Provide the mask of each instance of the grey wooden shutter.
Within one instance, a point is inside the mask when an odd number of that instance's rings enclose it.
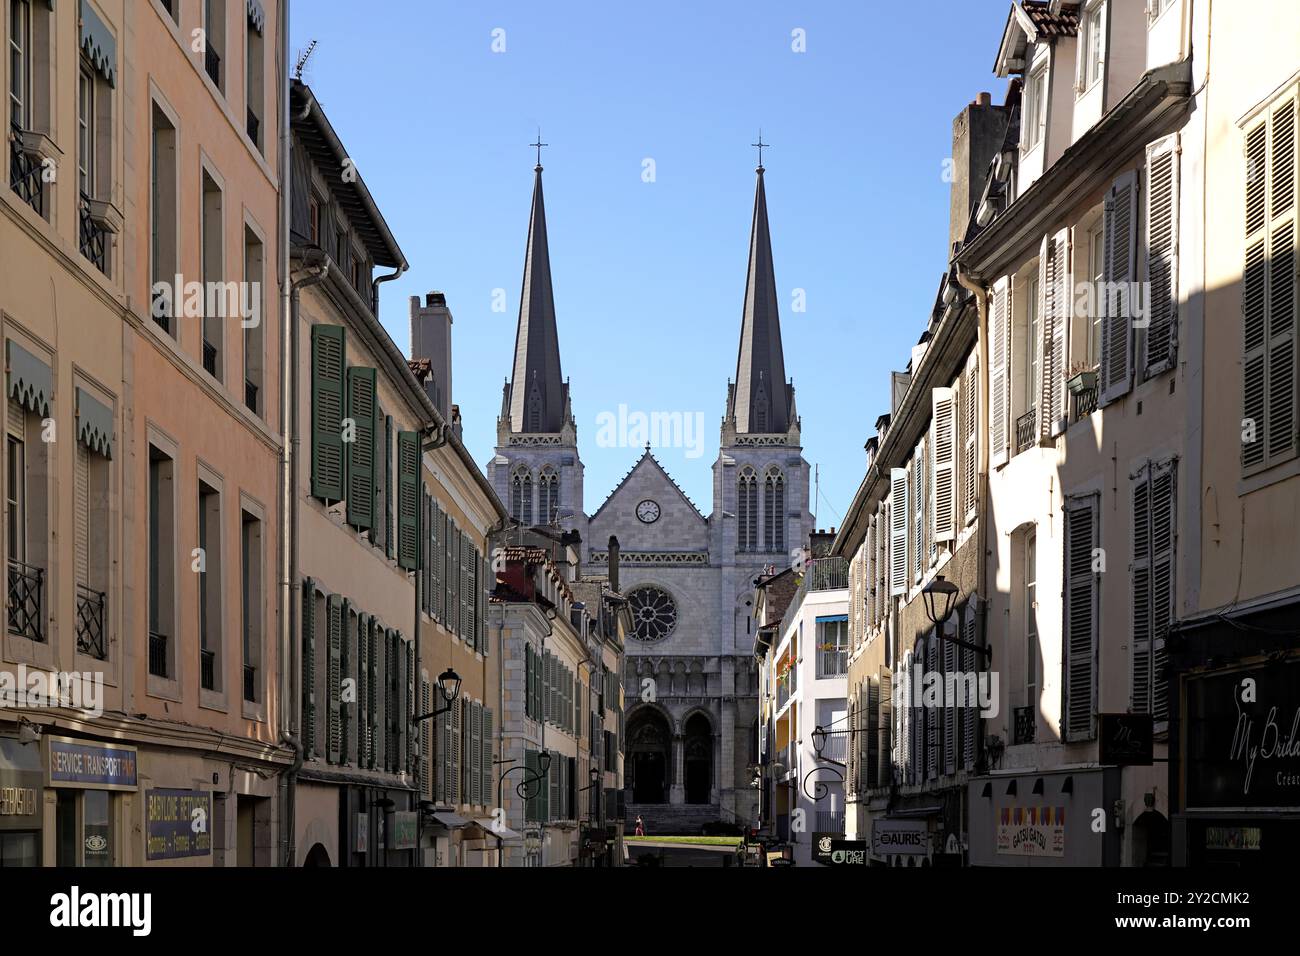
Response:
[[[963,725],[962,734],[962,767],[968,771],[975,768],[978,706],[973,703],[962,710]],[[976,598],[972,598],[967,602],[963,628],[963,639],[972,645],[977,644],[978,628],[978,611]],[[962,668],[968,673],[976,673],[976,654],[973,650],[963,649],[965,663]]]
[[[879,688],[878,692],[879,710],[878,724],[879,742],[877,750],[879,763],[878,774],[872,785],[878,787],[888,786],[893,780],[892,754],[894,737],[893,730],[893,691],[892,672],[887,668],[881,667],[879,671]]]
[[[467,533],[462,532],[461,543],[462,607],[462,638],[472,650],[477,650],[476,640],[477,632],[475,621],[477,602],[475,592],[475,569],[478,560],[478,556]]]
[[[932,392],[931,445],[933,449],[933,468],[932,539],[937,542],[954,540],[957,507],[955,498],[956,488],[956,423],[954,390],[950,388],[933,388]]]
[[[400,431],[398,435],[397,451],[398,471],[397,494],[398,498],[397,561],[400,567],[407,570],[417,570],[419,566],[419,498],[421,486],[420,477],[420,437],[417,431]]]
[[[370,667],[369,663],[370,615],[362,612],[358,617],[356,662],[357,680],[356,732],[357,740],[357,765],[364,768],[369,766],[370,752],[369,748],[370,736],[369,718],[370,698]]]
[[[302,737],[303,755],[305,760],[313,759],[317,753],[315,734],[316,723],[315,650],[315,587],[311,578],[305,578],[302,585],[302,694],[303,700]]]
[[[373,368],[349,367],[347,371],[347,415],[353,426],[353,441],[345,444],[345,452],[347,472],[346,517],[347,523],[359,529],[371,530],[375,528],[375,499],[379,483],[377,473],[378,454],[376,448],[376,373]]]
[[[419,790],[426,798],[435,799],[431,783],[432,720],[427,719],[420,722],[419,735],[420,756],[419,761]],[[422,672],[420,679],[420,715],[431,713],[433,709],[431,701],[431,684]]]
[[[462,713],[464,702],[463,698],[452,702],[449,714],[451,718],[450,725],[450,753],[449,776],[451,782],[449,794],[449,802],[459,805],[462,801],[462,762],[463,758],[462,743],[463,722]]]
[[[340,690],[340,763],[352,765],[355,754],[354,734],[355,696],[355,664],[356,660],[354,614],[350,601],[346,599],[342,600],[341,616],[340,672],[343,680],[351,682],[352,694],[344,696]]]
[[[481,768],[481,778],[480,785],[482,796],[482,804],[490,806],[495,806],[495,795],[492,789],[492,780],[494,772],[493,759],[494,755],[493,744],[494,740],[493,713],[492,709],[484,707],[482,714],[482,752],[480,760]]]
[[[327,600],[327,622],[328,662],[326,691],[328,704],[327,727],[327,758],[330,763],[340,763],[341,741],[342,736],[340,692],[341,687],[342,599],[337,595],[330,595]]]
[[[1267,430],[1268,276],[1268,215],[1267,208],[1268,122],[1267,117],[1246,134],[1246,254],[1243,275],[1243,429],[1249,429],[1249,435],[1243,435],[1242,466],[1248,473],[1265,466],[1267,458]]]
[[[1067,341],[1071,318],[1072,286],[1070,267],[1070,229],[1063,229],[1046,241],[1045,282],[1042,286],[1045,306],[1042,315],[1044,337],[1042,361],[1042,398],[1039,411],[1040,438],[1049,438],[1061,432],[1066,427],[1066,375]]]
[[[855,730],[855,736],[859,741],[859,792],[876,788],[879,779],[882,738],[880,734],[881,699],[881,686],[879,675],[869,675],[864,679]]]
[[[1177,346],[1179,203],[1179,138],[1177,132],[1148,146],[1146,151],[1145,232],[1144,250],[1147,297],[1147,327],[1145,337],[1145,376],[1150,377],[1172,368],[1176,360]]]
[[[1102,309],[1100,403],[1104,405],[1127,393],[1132,386],[1133,324],[1134,313],[1131,297],[1136,275],[1138,192],[1137,171],[1129,171],[1118,178],[1109,190],[1104,207],[1103,273],[1104,285],[1099,303]]]
[[[475,645],[485,657],[489,656],[490,648],[487,625],[487,605],[488,589],[494,585],[493,574],[488,560],[475,549],[474,554],[475,581],[474,592],[476,604],[475,624],[476,628]]]
[[[1003,277],[994,284],[990,298],[990,410],[989,433],[991,463],[994,468],[1008,460],[1008,426],[1010,377],[1008,373],[1010,284],[1008,278]]]
[[[483,731],[482,720],[483,716],[482,705],[477,702],[472,702],[470,706],[470,717],[471,721],[470,734],[470,797],[469,802],[475,805],[482,805],[485,801],[482,790],[482,749]]]
[[[564,759],[558,754],[553,752],[549,775],[549,794],[545,819],[549,821],[558,819],[561,808],[560,799],[561,792],[560,785],[562,772],[561,767]]]
[[[1177,528],[1176,486],[1176,458],[1151,466],[1151,609],[1152,715],[1156,721],[1168,720],[1167,656],[1166,640],[1175,615],[1176,581],[1175,566]]]
[[[455,583],[457,574],[454,562],[454,552],[455,524],[450,513],[444,513],[442,540],[443,549],[442,576],[443,585],[442,596],[442,622],[445,629],[452,634],[456,633],[455,605]]]
[[[908,516],[910,512],[908,505],[908,474],[905,469],[893,468],[890,473],[891,487],[890,568],[890,595],[902,595],[906,593],[908,581]]]
[[[370,617],[370,635],[368,643],[369,667],[369,725],[368,766],[372,769],[382,768],[384,741],[380,716],[382,709],[382,695],[384,691],[384,680],[380,672],[381,655],[380,646],[383,642],[383,628],[376,618]]]
[[[431,617],[440,622],[444,621],[443,605],[443,556],[442,537],[444,533],[443,524],[443,515],[437,498],[431,495],[431,520],[429,526],[430,575],[431,579],[430,594]]]
[[[404,749],[407,773],[413,775],[417,768],[417,759],[418,739],[412,731],[415,705],[417,701],[416,664],[414,642],[408,639],[405,643],[405,673],[406,683],[405,706],[402,718],[403,734],[406,739]]]
[[[342,326],[314,324],[311,333],[311,425],[312,441],[311,464],[311,492],[314,497],[335,501],[343,499],[344,461],[342,434],[342,420],[344,416],[345,331]]]
[[[943,756],[941,764],[944,773],[951,774],[957,771],[957,743],[959,716],[960,712],[956,701],[944,700],[944,706],[939,709],[940,722],[942,726]],[[942,648],[943,670],[945,675],[958,675],[959,667],[957,656],[958,647],[949,640],[944,640]],[[952,684],[960,695],[965,684],[954,680]],[[959,628],[954,628],[954,636],[959,636]],[[945,680],[945,689],[950,683]],[[952,623],[959,624],[959,618]]]
[[[964,487],[963,499],[964,507],[959,516],[968,524],[975,519],[977,501],[977,430],[979,399],[978,355],[973,351],[967,365],[962,392],[964,400],[962,430],[963,459],[962,476]]]
[[[524,671],[525,687],[524,708],[526,717],[533,717],[533,712],[532,702],[533,698],[532,648],[530,644],[524,643]]]
[[[1066,741],[1090,740],[1095,736],[1094,715],[1096,708],[1096,671],[1099,579],[1094,567],[1093,551],[1097,546],[1098,497],[1094,495],[1067,500],[1065,504],[1064,564],[1065,574],[1063,707],[1063,731]]]
[[[1131,708],[1134,713],[1151,713],[1151,644],[1152,630],[1151,607],[1151,520],[1149,466],[1144,464],[1133,478],[1132,607],[1131,684]]]
[[[926,773],[927,779],[938,776],[939,770],[940,733],[939,720],[943,707],[925,707],[926,717]],[[926,643],[926,670],[930,673],[938,673],[940,665],[939,638],[937,630],[932,632]]]

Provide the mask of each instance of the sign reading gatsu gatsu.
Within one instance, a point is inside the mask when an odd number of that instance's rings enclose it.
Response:
[[[151,789],[146,793],[146,857],[151,860],[210,855],[211,850],[209,822],[212,805],[211,793],[206,791],[163,789]]]
[[[1009,855],[1063,857],[1065,852],[1065,807],[1030,806],[1026,807],[1000,807],[997,831],[997,853]]]
[[[1300,664],[1278,664],[1190,679],[1186,683],[1187,712],[1186,777],[1188,809],[1224,807],[1272,808],[1300,806]]]

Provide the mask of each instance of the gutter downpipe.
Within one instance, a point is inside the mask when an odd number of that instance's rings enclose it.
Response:
[[[990,520],[991,498],[989,476],[990,453],[988,440],[989,390],[988,322],[989,314],[989,296],[987,288],[958,262],[957,278],[960,285],[972,293],[977,304],[977,336],[978,390],[977,434],[985,438],[977,442],[978,453],[979,509],[977,517],[980,525],[977,555],[977,586],[982,589],[986,588],[987,558],[987,539]],[[987,592],[982,595],[979,609],[986,648],[988,645],[988,603]],[[980,749],[982,752],[983,721],[977,721],[980,728]]]

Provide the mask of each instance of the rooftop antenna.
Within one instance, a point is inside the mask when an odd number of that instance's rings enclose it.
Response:
[[[318,41],[316,39],[312,39],[306,48],[300,53],[294,69],[294,79],[301,81],[303,73],[309,59],[317,45]]]

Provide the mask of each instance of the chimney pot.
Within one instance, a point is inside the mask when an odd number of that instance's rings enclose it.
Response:
[[[991,94],[986,91],[982,91],[977,96],[974,105],[981,106],[989,106],[991,103]]]

